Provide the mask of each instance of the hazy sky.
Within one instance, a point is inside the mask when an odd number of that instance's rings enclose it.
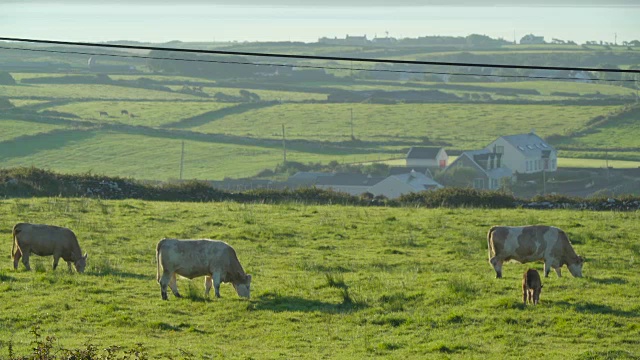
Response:
[[[301,6],[298,0],[269,0],[268,4],[250,5],[258,0],[213,1],[137,0],[133,1],[75,0],[55,1],[19,0],[0,0],[0,36],[75,41],[100,41],[127,40],[151,42],[164,42],[173,40],[190,41],[293,41],[315,42],[321,36],[343,38],[347,35],[366,35],[370,38],[388,35],[397,38],[439,35],[466,36],[473,33],[513,40],[530,33],[545,37],[547,41],[556,38],[582,43],[588,40],[619,42],[640,39],[640,6],[581,6],[577,7],[545,6],[526,7],[520,6],[410,6],[419,1],[409,0],[392,1],[386,0],[324,0],[325,6]],[[640,0],[610,0],[618,4],[638,4]],[[566,1],[583,4],[601,4],[600,0]],[[447,4],[460,3],[467,0],[447,0]],[[211,5],[227,1],[234,5]],[[432,3],[445,0],[431,0],[418,3]],[[498,0],[486,0],[483,2],[495,4]],[[373,6],[379,3],[388,6]],[[518,1],[510,0],[509,5]],[[537,0],[542,3],[548,0]]]

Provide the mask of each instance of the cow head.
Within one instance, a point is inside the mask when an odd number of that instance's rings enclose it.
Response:
[[[82,257],[75,261],[74,265],[78,273],[83,273],[86,266],[86,260],[88,256],[86,252]]]
[[[250,287],[251,279],[252,279],[251,275],[246,275],[245,280],[241,282],[234,282],[233,285],[239,297],[250,298]]]
[[[577,256],[577,257],[576,261],[570,264],[566,264],[571,274],[575,277],[582,277],[582,268],[584,261],[583,257]]]

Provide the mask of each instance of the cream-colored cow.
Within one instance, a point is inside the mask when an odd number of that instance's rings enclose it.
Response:
[[[544,269],[545,277],[547,277],[552,267],[560,278],[561,274],[561,267],[566,264],[573,277],[582,277],[583,259],[576,254],[565,232],[557,227],[539,225],[515,227],[503,226],[495,226],[490,229],[487,236],[490,262],[495,269],[497,278],[502,278],[502,264],[506,261],[513,260],[523,263],[544,260]]]
[[[205,275],[205,295],[208,295],[213,282],[216,297],[220,297],[219,287],[222,282],[232,283],[238,295],[246,298],[250,298],[250,291],[251,275],[246,274],[237,257],[235,250],[229,245],[223,241],[206,239],[194,240],[162,239],[157,245],[156,251],[157,267],[157,280],[161,287],[161,295],[163,300],[167,300],[167,286],[169,286],[176,297],[181,297],[178,291],[176,281],[176,274],[191,279]]]
[[[14,269],[17,269],[20,257],[27,270],[30,270],[29,258],[31,253],[41,256],[49,256],[53,255],[53,269],[56,270],[60,257],[67,263],[70,270],[72,262],[79,273],[83,272],[86,266],[87,254],[83,255],[75,234],[68,228],[42,224],[18,223],[13,228],[13,239],[12,254]]]

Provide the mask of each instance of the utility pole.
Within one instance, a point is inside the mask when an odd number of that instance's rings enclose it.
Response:
[[[283,161],[286,165],[287,160],[286,159],[286,145],[285,130],[285,126],[286,125],[282,124],[282,134],[283,152]]]
[[[184,146],[185,148],[184,140],[182,141],[181,152],[180,169],[180,175],[179,179],[182,180],[183,178],[183,173],[184,155]]]

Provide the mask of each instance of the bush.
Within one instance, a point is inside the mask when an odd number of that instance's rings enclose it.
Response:
[[[14,79],[10,73],[6,72],[0,71],[0,85],[15,85],[16,83],[15,79]]]

